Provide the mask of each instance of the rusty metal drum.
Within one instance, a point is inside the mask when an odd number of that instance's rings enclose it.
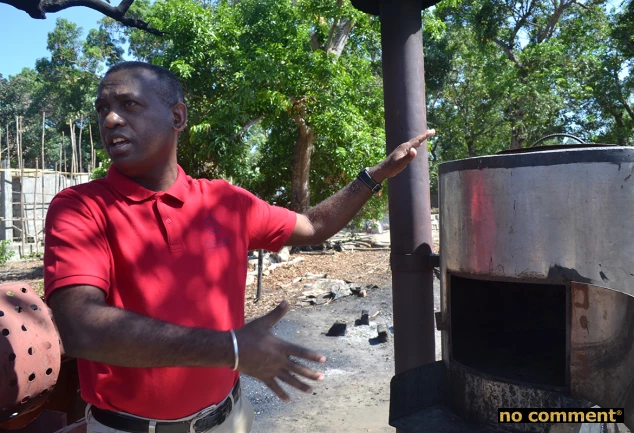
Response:
[[[498,407],[574,407],[576,398],[603,407],[625,408],[625,423],[631,430],[634,425],[634,222],[634,148],[587,144],[571,147],[524,149],[518,152],[473,158],[442,164],[439,169],[440,210],[441,292],[442,321],[447,323],[443,335],[443,359],[451,375],[454,408],[469,418],[484,423],[495,423]],[[532,425],[512,426],[523,431],[547,431]]]
[[[60,369],[61,353],[59,337],[48,308],[29,284],[19,283],[0,284],[0,424],[36,410],[45,402],[56,384]]]

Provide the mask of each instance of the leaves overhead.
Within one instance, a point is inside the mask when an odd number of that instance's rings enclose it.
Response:
[[[180,76],[186,91],[190,113],[189,127],[181,136],[179,160],[193,176],[225,177],[276,204],[291,205],[298,190],[298,149],[304,149],[310,175],[300,179],[310,204],[320,201],[351,180],[362,167],[371,165],[385,156],[380,25],[378,19],[356,11],[347,0],[244,0],[238,1],[170,0],[128,0],[127,15],[165,33],[162,38],[106,18],[82,40],[82,31],[71,23],[61,21],[49,38],[50,57],[39,61],[35,70],[26,70],[14,77],[0,78],[0,122],[4,124],[17,114],[29,119],[34,144],[37,140],[37,111],[47,110],[47,133],[52,139],[70,120],[89,115],[96,85],[106,67],[121,60],[127,44],[129,56],[165,66]],[[634,2],[630,0],[615,8],[605,0],[477,0],[466,2],[447,0],[423,12],[428,124],[439,132],[429,144],[432,168],[444,161],[493,153],[504,149],[530,146],[542,137],[554,133],[575,134],[586,141],[634,145],[634,80],[631,73],[634,54]],[[385,196],[370,203],[370,213],[385,209]]]

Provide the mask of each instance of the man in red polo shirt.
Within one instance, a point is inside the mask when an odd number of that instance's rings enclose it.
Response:
[[[284,245],[318,244],[343,228],[387,178],[398,174],[416,156],[416,148],[435,132],[430,131],[402,145],[378,165],[362,172],[358,179],[304,215],[267,204],[246,191],[221,180],[196,180],[186,175],[177,163],[177,140],[187,121],[187,110],[179,80],[164,68],[137,62],[124,62],[109,69],[99,87],[96,103],[102,142],[113,163],[106,178],[60,191],[49,207],[46,225],[45,278],[46,297],[54,315],[66,354],[78,358],[82,396],[88,403],[88,433],[124,432],[177,433],[182,432],[247,433],[251,427],[254,412],[246,399],[240,397],[239,372],[260,379],[284,401],[290,400],[279,381],[310,394],[312,388],[298,377],[320,381],[324,375],[299,363],[299,359],[324,363],[324,355],[276,338],[270,330],[289,310],[286,301],[265,316],[244,324],[245,281],[248,249],[278,250]]]

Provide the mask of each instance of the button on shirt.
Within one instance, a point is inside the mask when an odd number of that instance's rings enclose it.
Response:
[[[176,182],[165,192],[156,192],[145,189],[111,166],[106,178],[65,189],[57,195],[50,205],[46,220],[45,291],[47,300],[56,289],[71,285],[92,285],[104,291],[109,305],[179,325],[225,331],[243,326],[247,251],[256,249],[279,250],[289,238],[295,226],[296,214],[286,209],[269,205],[245,190],[221,180],[194,180],[179,167]],[[160,368],[129,368],[82,360],[78,361],[82,397],[88,402],[104,409],[125,412],[144,417],[170,420],[185,417],[222,400],[230,391],[237,378],[237,373],[228,368],[172,367]]]

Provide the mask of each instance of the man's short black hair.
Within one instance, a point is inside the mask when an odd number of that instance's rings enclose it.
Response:
[[[178,103],[185,103],[183,88],[178,78],[172,72],[165,68],[148,63],[136,61],[124,61],[116,64],[109,68],[104,77],[112,73],[125,70],[133,70],[142,69],[154,73],[157,79],[157,86],[156,90],[159,96],[168,107],[171,107]]]

